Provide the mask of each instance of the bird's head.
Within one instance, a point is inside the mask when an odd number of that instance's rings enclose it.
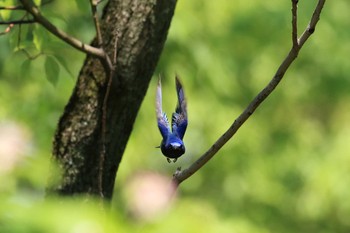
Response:
[[[162,142],[161,147],[162,152],[166,157],[171,158],[177,158],[184,154],[185,152],[185,147],[182,141],[178,138],[172,138],[172,140],[164,141]]]
[[[171,142],[169,146],[172,150],[177,151],[184,151],[185,149],[183,143],[175,142],[172,143]]]

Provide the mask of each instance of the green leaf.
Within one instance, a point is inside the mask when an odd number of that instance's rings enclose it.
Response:
[[[47,56],[45,62],[45,71],[47,80],[54,86],[56,86],[58,80],[60,69],[60,67],[58,63],[53,57],[49,56]]]
[[[21,68],[21,77],[25,78],[28,77],[30,72],[29,73],[30,69],[31,61],[30,59],[26,59],[22,64],[20,70]]]
[[[3,10],[1,11],[0,12],[0,18],[5,21],[9,20],[11,17],[11,15],[12,11],[8,10]]]
[[[54,55],[57,60],[62,67],[63,65],[63,67],[72,78],[74,78],[74,76],[70,69],[69,68],[65,58],[59,55]]]
[[[33,31],[33,42],[37,50],[42,51],[44,47],[49,41],[48,35],[46,29],[45,29],[42,27],[36,25],[34,30]]]
[[[75,1],[75,2],[79,10],[83,12],[86,12],[90,10],[90,5],[88,1],[76,0]]]

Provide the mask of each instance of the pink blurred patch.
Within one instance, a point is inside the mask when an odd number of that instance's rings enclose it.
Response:
[[[127,206],[132,215],[136,218],[140,220],[151,220],[159,216],[167,210],[170,206],[176,195],[176,187],[172,181],[171,178],[160,174],[149,172],[142,172],[133,176],[127,184],[126,191]]]
[[[30,144],[28,135],[26,131],[22,127],[17,124],[13,122],[2,122],[0,125],[0,173],[5,173],[11,171],[26,153],[28,153],[29,145]]]

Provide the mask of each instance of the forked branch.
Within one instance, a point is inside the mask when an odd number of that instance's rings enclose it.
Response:
[[[35,6],[33,2],[30,0],[20,0],[20,1],[27,12],[28,12],[33,16],[34,20],[40,24],[44,27],[50,32],[57,37],[73,47],[87,54],[103,59],[105,59],[105,53],[102,49],[94,47],[90,45],[84,43],[61,30],[59,29],[43,16],[37,6]]]
[[[292,63],[297,57],[300,50],[306,41],[314,31],[319,19],[322,10],[326,0],[319,0],[308,25],[302,34],[297,40],[297,0],[292,0],[292,47],[288,54],[279,67],[272,79],[262,91],[257,95],[223,135],[195,162],[188,168],[182,171],[178,168],[173,177],[173,181],[178,185],[196,172],[210,160],[235,134],[244,123],[254,112],[265,99],[270,95],[280,82],[284,76],[285,73]]]

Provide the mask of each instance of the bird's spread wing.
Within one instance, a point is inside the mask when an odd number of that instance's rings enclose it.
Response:
[[[170,132],[170,128],[168,120],[165,114],[162,110],[162,98],[161,81],[159,77],[156,95],[156,115],[157,117],[158,127],[163,138],[166,138],[167,136]]]
[[[180,83],[179,79],[177,75],[175,79],[176,81],[176,87],[178,99],[178,102],[175,113],[173,113],[172,118],[172,131],[177,133],[178,136],[182,139],[183,139],[187,126],[188,121],[187,118],[187,106],[185,97],[181,82]]]

